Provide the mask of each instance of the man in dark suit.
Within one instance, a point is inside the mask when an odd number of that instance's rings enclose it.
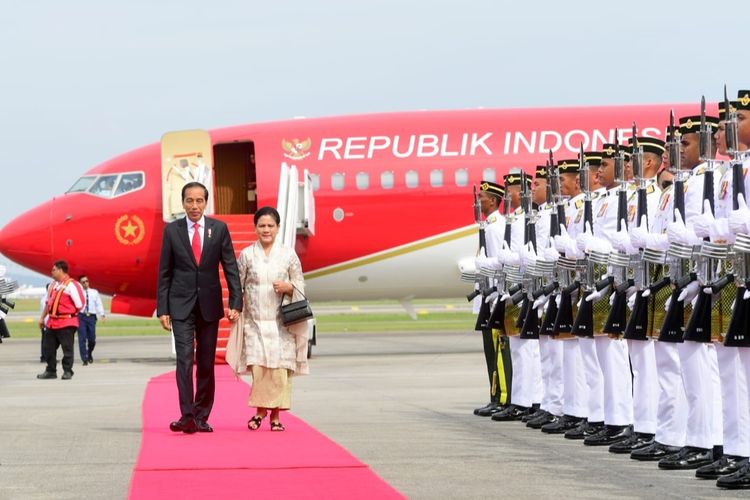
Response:
[[[203,216],[209,196],[207,188],[198,182],[190,182],[182,188],[182,199],[187,218],[173,221],[165,227],[160,258],[157,309],[157,314],[164,329],[173,331],[176,351],[176,376],[181,414],[181,419],[170,424],[172,432],[213,432],[207,420],[213,405],[215,388],[214,363],[219,321],[224,315],[221,284],[219,278],[219,262],[223,268],[229,292],[229,320],[236,321],[242,308],[242,295],[238,268],[232,243],[226,224]],[[195,357],[197,366],[195,395],[193,391],[193,350],[194,340],[196,344]]]

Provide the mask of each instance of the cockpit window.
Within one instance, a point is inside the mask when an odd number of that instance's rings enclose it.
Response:
[[[117,196],[138,189],[143,186],[143,173],[128,173],[126,174],[122,174],[119,183],[115,192],[115,196]]]
[[[112,197],[114,193],[115,184],[118,178],[118,175],[103,175],[98,178],[93,184],[89,190],[90,193],[99,196],[106,198]]]
[[[67,192],[69,193],[86,191],[92,185],[96,178],[96,176],[84,176],[77,180],[71,188]]]

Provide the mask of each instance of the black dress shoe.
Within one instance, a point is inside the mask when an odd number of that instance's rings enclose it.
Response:
[[[491,418],[494,421],[512,421],[519,420],[528,412],[529,408],[516,405],[510,405],[505,409],[492,415]]]
[[[599,433],[604,429],[604,422],[588,422],[584,418],[576,427],[565,432],[564,438],[568,439],[577,440],[582,440],[589,436]]]
[[[57,376],[56,372],[52,372],[46,371],[37,375],[38,380],[39,379],[55,379],[58,377]]]
[[[194,433],[198,430],[195,421],[192,417],[182,417],[180,420],[171,422],[169,427],[172,432],[182,432],[188,434]]]
[[[88,362],[92,364],[94,363],[94,360],[92,355],[89,355],[89,357]]]
[[[539,408],[539,404],[534,403],[528,410],[526,414],[520,420],[525,423],[534,418],[540,416],[540,412],[544,411]]]
[[[562,434],[576,427],[583,419],[581,418],[568,415],[560,416],[556,421],[542,426],[541,431],[547,434]]]
[[[584,445],[589,446],[608,446],[626,440],[631,434],[631,428],[627,425],[623,426],[605,425],[604,429],[598,433],[584,438]]]
[[[644,461],[656,461],[669,456],[677,454],[682,449],[679,447],[666,445],[655,441],[653,443],[646,447],[635,450],[631,453],[630,458],[635,460]]]
[[[62,380],[68,380],[72,379],[73,375],[73,372],[69,371],[65,371],[61,377]]]
[[[537,429],[541,429],[542,426],[552,423],[558,420],[558,417],[548,412],[543,410],[544,411],[537,412],[534,417],[530,419],[526,422],[526,426],[530,428]]]
[[[479,412],[485,410],[497,405],[493,402],[490,402],[484,406],[479,408],[475,408],[473,411],[474,415],[479,415]]]
[[[654,443],[654,434],[650,434],[635,432],[633,432],[630,437],[624,440],[610,446],[608,451],[611,453],[620,454],[629,454],[638,449],[644,448]]]
[[[488,417],[490,417],[508,408],[508,405],[500,405],[498,404],[497,406],[491,407],[482,411],[478,413],[479,416]]]
[[[716,479],[720,476],[736,473],[744,465],[748,462],[748,458],[732,455],[723,455],[721,458],[708,465],[701,467],[696,470],[696,477],[704,479]]]
[[[85,366],[87,366],[89,364],[88,361],[83,361],[82,365]]]
[[[746,462],[737,472],[731,474],[719,477],[716,484],[719,488],[734,489],[750,489],[750,463]]]
[[[682,470],[695,469],[713,463],[713,453],[711,449],[707,449],[687,446],[681,449],[677,454],[661,459],[658,464],[660,469],[671,470]]]
[[[204,432],[208,433],[213,432],[213,428],[206,422],[208,421],[200,420],[196,420],[195,423],[198,432]]]

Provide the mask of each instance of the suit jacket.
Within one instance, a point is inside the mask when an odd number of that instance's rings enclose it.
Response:
[[[157,316],[168,314],[174,319],[183,320],[187,318],[198,301],[202,315],[206,321],[216,321],[224,317],[221,286],[219,278],[219,263],[223,268],[229,292],[229,308],[241,311],[243,302],[238,268],[230,235],[226,225],[221,221],[205,217],[204,238],[200,263],[196,263],[189,238],[187,225],[185,219],[179,219],[168,224],[164,230],[160,257],[157,304]]]

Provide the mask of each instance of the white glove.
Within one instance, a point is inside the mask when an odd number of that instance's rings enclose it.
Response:
[[[703,205],[703,213],[697,216],[692,219],[692,227],[696,235],[700,238],[709,237],[711,226],[715,223],[715,219],[711,209],[710,202],[709,200],[704,200]]]
[[[500,302],[507,302],[511,299],[513,298],[509,293],[505,293],[501,298],[500,296]]]
[[[735,239],[734,234],[730,231],[728,218],[715,219],[714,224],[709,229],[709,236],[711,241],[715,243],[734,243]]]
[[[495,259],[493,259],[485,256],[484,255],[482,251],[479,256],[475,257],[474,261],[475,267],[477,270],[481,268],[488,268],[489,266],[490,261]]]
[[[613,248],[609,241],[606,239],[598,237],[592,237],[589,243],[589,246],[587,250],[589,252],[593,251],[607,254],[611,252]]]
[[[630,255],[636,253],[638,248],[633,245],[624,219],[621,219],[621,229],[617,231],[612,235],[611,242],[613,248]],[[644,220],[642,217],[642,225]]]
[[[560,224],[560,234],[555,236],[554,237],[554,245],[557,250],[559,254],[565,254],[567,249],[570,245],[574,243],[572,239],[569,235],[566,228],[563,224]]]
[[[505,241],[503,241],[502,247],[497,258],[500,263],[507,265],[516,266],[520,266],[520,259],[518,254],[512,252]]]
[[[549,295],[544,295],[543,293],[543,295],[536,299],[532,305],[533,309],[537,310],[541,307],[542,307],[547,303],[549,299]]]
[[[561,303],[561,298],[562,298],[561,294],[557,294],[556,298],[555,299],[556,306],[559,308]],[[750,291],[749,291],[745,293],[747,294],[750,293]]]
[[[696,281],[692,281],[682,290],[678,298],[678,301],[683,302],[692,302],[697,295],[700,290],[700,284]]]
[[[494,291],[488,295],[485,299],[485,303],[491,304],[493,301],[499,297],[499,292],[495,291]]]
[[[522,247],[519,257],[520,262],[521,266],[528,266],[535,263],[537,259],[537,255],[532,244],[530,242]]]
[[[560,255],[556,248],[551,247],[547,247],[542,250],[542,257],[544,261],[551,262],[556,262],[559,258]]]
[[[606,287],[601,290],[597,291],[598,290],[595,290],[587,296],[585,300],[588,302],[593,302],[595,303],[602,299],[602,298],[606,296],[609,291],[609,287]]]
[[[594,237],[592,228],[589,222],[586,222],[584,226],[584,232],[577,235],[576,240],[576,245],[577,249],[581,252],[586,252],[590,245],[591,241]]]
[[[729,228],[732,233],[738,234],[750,234],[750,210],[747,206],[743,194],[738,194],[738,209],[731,212],[728,221]]]
[[[633,310],[635,305],[636,295],[634,292],[633,294],[629,295],[627,302],[627,306],[631,312]],[[630,287],[633,288],[635,287]]]
[[[693,245],[700,244],[701,240],[697,236],[691,228],[686,227],[681,214],[679,210],[675,210],[675,221],[668,224],[667,234],[669,243],[676,243],[688,245]]]
[[[746,300],[750,299],[750,289],[746,289],[745,293],[744,291],[743,299]]]
[[[665,311],[668,311],[671,303],[672,295],[670,295],[667,299],[664,307]]]

